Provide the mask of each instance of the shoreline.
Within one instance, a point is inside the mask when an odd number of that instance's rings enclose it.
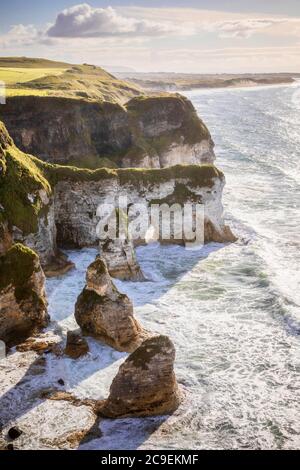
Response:
[[[199,93],[200,92],[213,92],[229,90],[246,90],[250,91],[260,89],[272,88],[291,87],[297,87],[297,85],[300,85],[300,80],[295,80],[294,82],[290,83],[267,84],[247,85],[226,86],[222,87],[205,87],[185,89],[186,90],[179,89],[170,93],[180,93],[182,94],[195,92]]]

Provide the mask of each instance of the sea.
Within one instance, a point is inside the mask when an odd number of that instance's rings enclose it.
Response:
[[[135,315],[146,328],[170,336],[177,350],[175,371],[184,396],[183,404],[174,415],[163,417],[100,421],[101,437],[82,444],[81,449],[115,450],[136,449],[297,449],[300,445],[300,145],[300,82],[292,85],[190,91],[186,93],[211,132],[215,144],[216,164],[225,173],[226,179],[223,201],[225,220],[239,239],[233,244],[212,243],[193,251],[177,246],[160,246],[156,244],[138,248],[136,256],[149,282],[137,283],[116,281],[118,288],[129,296],[134,303]],[[77,361],[67,361],[64,373],[69,390],[81,397],[107,398],[112,380],[126,356],[90,339],[90,357]],[[98,252],[94,249],[67,251],[77,268],[62,277],[47,280],[51,319],[64,331],[76,327],[73,314],[74,304],[85,283],[85,271]]]

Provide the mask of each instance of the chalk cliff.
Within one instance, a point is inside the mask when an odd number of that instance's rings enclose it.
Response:
[[[18,241],[24,243],[39,254],[44,267],[50,264],[52,274],[58,259],[63,265],[57,246],[87,247],[98,244],[97,226],[99,221],[97,214],[98,206],[104,204],[115,204],[120,196],[127,197],[128,206],[134,203],[150,204],[199,202],[203,205],[205,216],[205,241],[227,242],[236,240],[230,230],[225,224],[223,218],[222,196],[225,180],[223,173],[212,165],[178,165],[174,167],[162,169],[100,169],[94,171],[48,164],[22,152],[16,147],[1,123],[0,186],[0,245],[2,252],[6,251],[12,243]]]

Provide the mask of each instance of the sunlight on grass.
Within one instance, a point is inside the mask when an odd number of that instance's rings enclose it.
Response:
[[[63,73],[66,69],[58,68],[0,68],[0,81],[4,82],[8,85],[14,85],[18,83],[22,83],[31,81],[49,75],[59,75]]]
[[[21,89],[15,88],[6,88],[6,97],[23,96],[50,96],[52,93],[46,90],[27,89],[19,88]]]

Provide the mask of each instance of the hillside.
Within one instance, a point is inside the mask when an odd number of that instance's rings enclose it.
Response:
[[[39,58],[15,57],[0,57],[0,67],[19,68],[39,68],[37,69],[44,68],[48,69],[55,68],[61,68],[65,69],[70,67],[71,64],[65,63],[66,62],[55,61]]]
[[[91,65],[77,65],[75,66],[60,62],[54,62],[43,59],[9,58],[0,58],[0,80],[6,84],[6,92],[8,97],[15,96],[52,96],[70,98],[84,98],[88,100],[109,101],[123,103],[127,101],[131,98],[141,94],[139,87],[116,78],[101,68]]]

